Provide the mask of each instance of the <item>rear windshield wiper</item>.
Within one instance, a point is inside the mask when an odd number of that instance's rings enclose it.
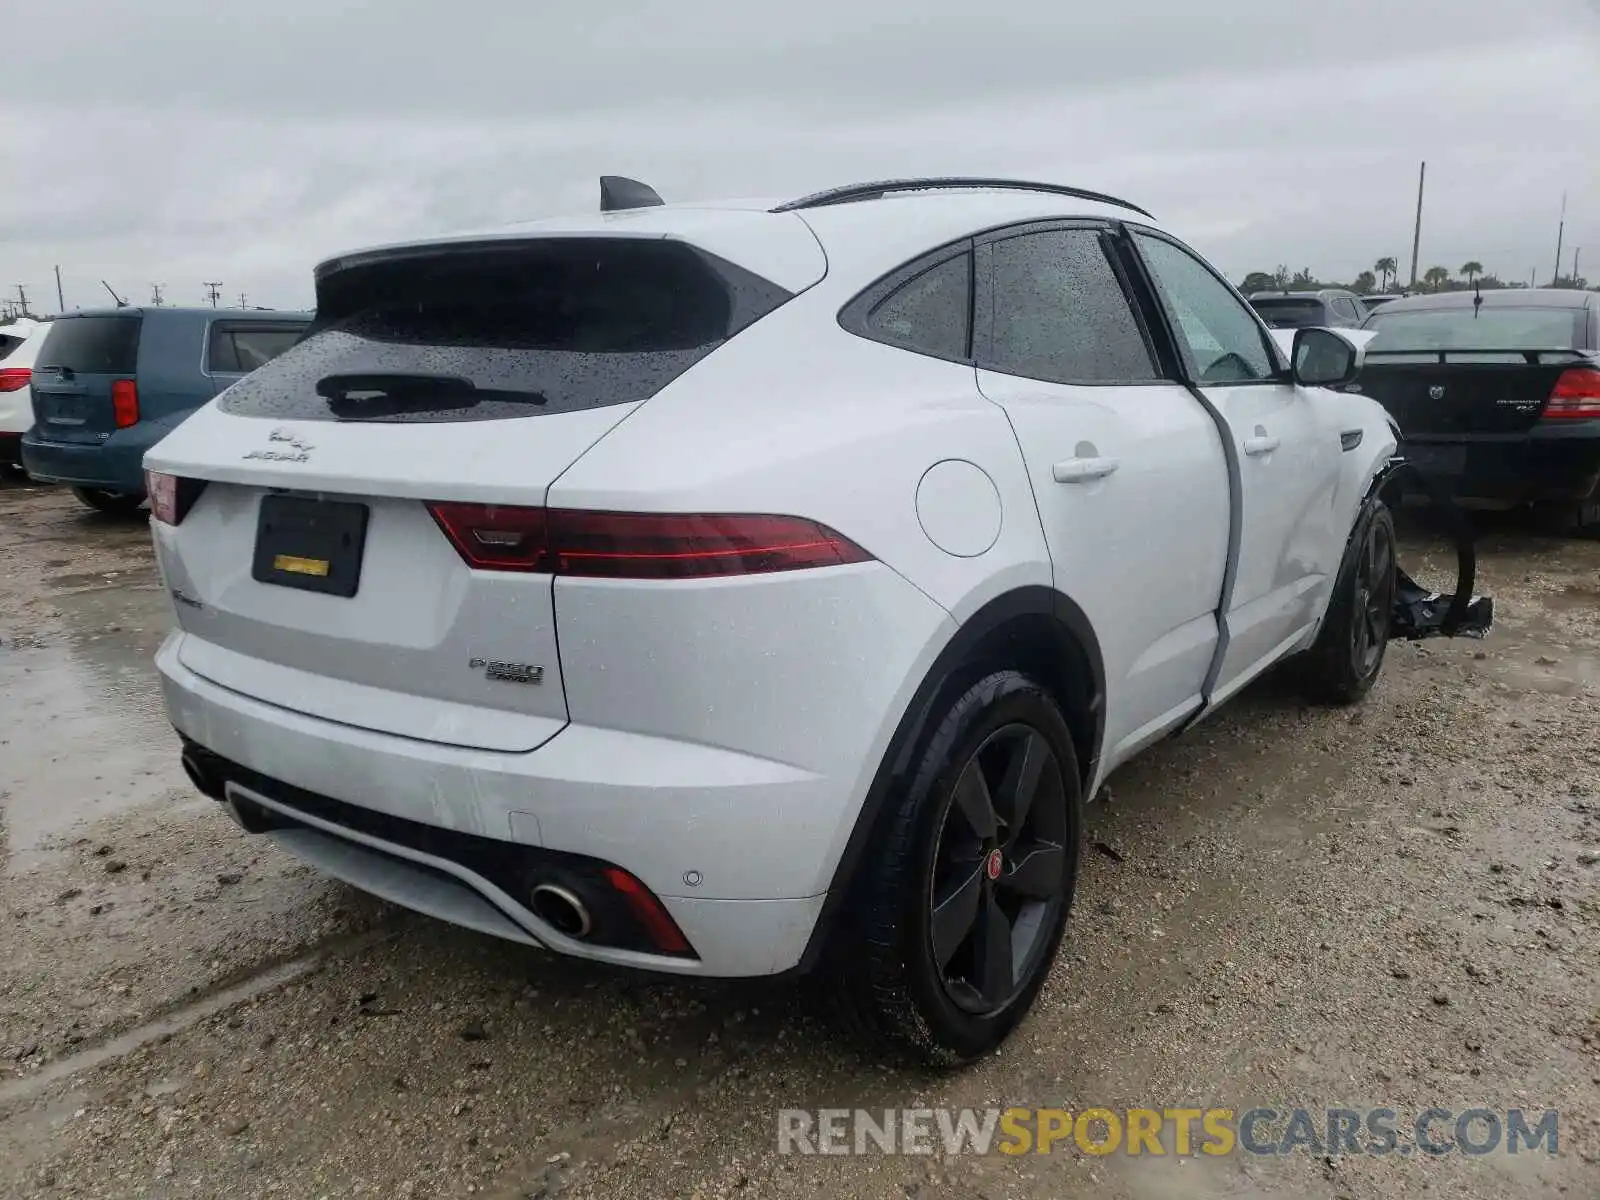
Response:
[[[323,377],[316,385],[317,394],[328,400],[332,414],[342,420],[374,420],[402,414],[468,409],[486,401],[534,405],[546,404],[546,397],[538,392],[482,388],[467,377],[438,373],[414,372],[336,374]]]

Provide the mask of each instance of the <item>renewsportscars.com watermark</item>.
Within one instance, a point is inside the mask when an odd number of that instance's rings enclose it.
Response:
[[[1079,1110],[1013,1107],[977,1109],[785,1109],[777,1114],[778,1149],[781,1154],[862,1155],[1017,1155],[1077,1152],[1088,1155],[1224,1156],[1240,1152],[1266,1157],[1303,1153],[1318,1156],[1373,1155],[1480,1156],[1498,1153],[1559,1153],[1559,1112],[1550,1109],[1532,1116],[1521,1110],[1427,1108],[1404,1116],[1390,1108],[1321,1110],[1254,1108],[1087,1108]]]

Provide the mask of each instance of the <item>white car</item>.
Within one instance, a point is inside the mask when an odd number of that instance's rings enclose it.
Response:
[[[1119,763],[1208,714],[1269,667],[1298,655],[1317,695],[1351,702],[1371,687],[1384,658],[1396,580],[1393,522],[1375,492],[1397,446],[1385,411],[1362,395],[1323,388],[1353,379],[1361,352],[1333,331],[1299,330],[1292,361],[1224,278],[1139,207],[1077,188],[986,180],[922,180],[842,188],[798,200],[664,205],[644,186],[611,178],[598,214],[352,253],[317,267],[317,321],[303,341],[204,407],[146,455],[155,542],[178,622],[157,659],[190,777],[240,821],[335,877],[460,925],[584,958],[687,975],[730,977],[831,969],[858,1014],[939,1062],[962,1061],[994,1048],[1027,1010],[1049,969],[1075,889],[1082,805]]]
[[[31,393],[32,371],[38,351],[51,326],[45,321],[23,320],[0,327],[0,471],[21,471],[20,445],[22,436],[32,427],[34,418]]]

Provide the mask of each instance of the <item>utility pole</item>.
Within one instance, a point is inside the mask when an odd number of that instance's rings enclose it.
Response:
[[[16,308],[16,315],[25,318],[31,318],[32,316],[24,285],[19,283],[15,285],[18,297]]]
[[[1423,161],[1419,173],[1419,182],[1413,244],[1413,252],[1410,279],[1410,287],[1413,291],[1417,288],[1420,242],[1420,235],[1422,216],[1426,163]]]
[[[247,297],[246,293],[242,292],[239,295],[239,307],[242,311],[247,308]]]
[[[64,295],[62,287],[61,273],[59,265],[56,265],[54,269],[56,283],[58,295],[58,312],[64,314],[65,309],[64,304]]]
[[[1578,269],[1582,246],[1575,248],[1574,253],[1573,266],[1571,276],[1574,288],[1580,288]]]
[[[159,307],[163,305],[164,301],[162,290],[163,284],[153,282],[151,285],[151,304],[155,307]]]
[[[1552,281],[1552,286],[1556,286],[1559,280],[1560,264],[1564,234],[1564,221],[1567,202],[1567,193],[1563,192],[1556,250],[1554,275]]]
[[[210,301],[211,307],[217,308],[220,295],[220,289],[222,285],[222,281],[205,281],[204,286],[207,290],[207,295]]]

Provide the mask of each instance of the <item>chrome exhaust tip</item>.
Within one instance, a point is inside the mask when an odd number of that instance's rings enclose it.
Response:
[[[593,929],[592,917],[587,907],[575,893],[559,885],[541,882],[533,888],[531,894],[531,909],[537,916],[566,937],[581,940],[589,936]]]

